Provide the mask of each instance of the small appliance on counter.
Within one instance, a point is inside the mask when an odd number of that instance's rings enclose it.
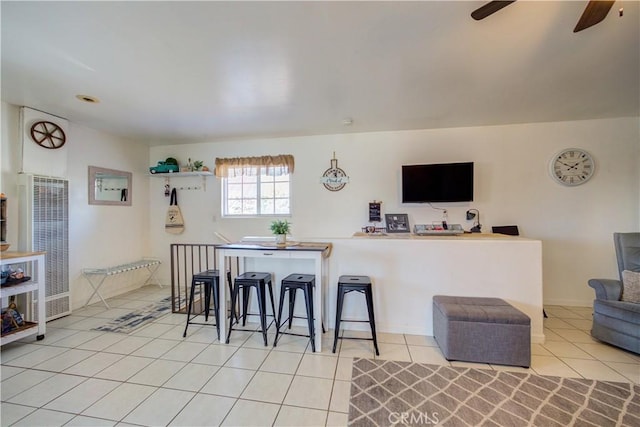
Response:
[[[414,225],[414,234],[419,235],[454,235],[463,234],[464,230],[460,224],[448,224],[444,223],[424,224],[418,224]]]

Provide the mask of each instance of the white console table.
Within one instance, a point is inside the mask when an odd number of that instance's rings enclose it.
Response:
[[[11,285],[3,285],[0,289],[0,296],[3,300],[12,296],[31,292],[36,294],[38,312],[37,313],[37,319],[24,319],[26,325],[1,336],[0,345],[4,345],[17,340],[36,334],[37,341],[44,338],[46,330],[46,299],[45,282],[46,278],[45,273],[45,252],[12,252],[2,252],[0,256],[0,266],[27,263],[32,263],[32,274],[35,273],[31,280],[24,282]]]
[[[256,244],[239,243],[225,244],[216,247],[216,251],[220,258],[219,272],[225,272],[229,269],[228,257],[248,258],[308,259],[314,261],[314,270],[316,278],[316,284],[314,292],[314,312],[318,314],[315,319],[315,331],[322,331],[322,318],[328,316],[324,309],[323,299],[328,279],[328,260],[332,247],[331,243],[312,242],[301,242],[280,246],[272,243]],[[220,274],[219,301],[227,301],[227,295],[226,274]],[[220,316],[220,336],[223,343],[227,333],[228,323],[227,316]],[[322,340],[322,333],[315,333],[315,347],[317,352],[321,352]],[[240,273],[245,272],[245,262],[240,262]],[[278,285],[276,278],[272,278],[274,288]]]

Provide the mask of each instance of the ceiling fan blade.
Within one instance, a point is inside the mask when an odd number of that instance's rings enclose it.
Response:
[[[604,20],[615,1],[600,1],[590,0],[573,31],[575,33],[590,27]]]
[[[471,13],[472,18],[476,20],[481,20],[489,16],[507,6],[517,0],[513,0],[511,1],[491,1],[482,6]]]

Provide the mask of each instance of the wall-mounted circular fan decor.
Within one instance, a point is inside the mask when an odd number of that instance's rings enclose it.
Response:
[[[66,135],[60,126],[54,123],[47,121],[38,121],[32,125],[30,131],[31,137],[36,144],[48,149],[55,149],[60,148],[66,143]]]

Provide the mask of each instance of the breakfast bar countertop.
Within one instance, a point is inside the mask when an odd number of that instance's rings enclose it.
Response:
[[[309,242],[291,241],[281,245],[268,241],[263,242],[240,242],[218,245],[217,249],[251,250],[273,250],[296,251],[322,251],[324,257],[328,257],[330,255],[332,247],[332,243],[326,242]]]
[[[239,265],[239,273],[245,273],[247,259],[278,259],[283,260],[288,259],[292,261],[309,260],[313,261],[313,270],[309,270],[315,275],[317,285],[313,292],[314,296],[313,301],[315,313],[322,313],[315,317],[315,330],[322,330],[322,318],[328,318],[328,314],[325,310],[324,298],[325,290],[328,286],[329,257],[334,244],[323,242],[300,242],[292,240],[280,245],[272,241],[245,241],[218,245],[214,248],[220,257],[220,271],[227,271],[228,258],[235,257],[242,259]],[[226,301],[227,295],[226,275],[221,273],[219,287],[219,301]],[[227,316],[222,316],[220,323],[220,336],[226,336],[229,325]],[[322,352],[322,334],[315,334],[315,347],[318,352]]]

